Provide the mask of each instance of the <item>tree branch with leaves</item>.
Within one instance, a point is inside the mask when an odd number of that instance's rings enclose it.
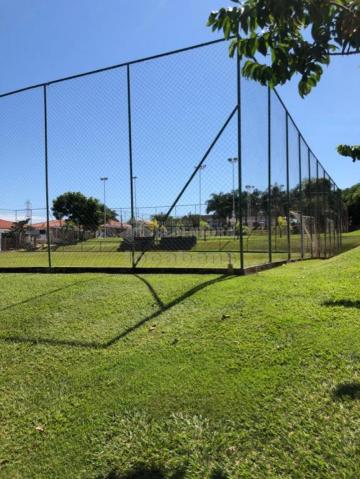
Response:
[[[352,158],[353,162],[357,161],[355,160],[360,160],[360,145],[351,146],[347,145],[339,145],[337,148],[338,153],[343,156]]]
[[[360,0],[231,0],[236,6],[229,8],[222,8],[218,11],[211,12],[207,24],[215,31],[223,31],[225,38],[230,41],[229,53],[232,58],[236,53],[243,59],[242,70],[243,76],[273,88],[278,85],[283,85],[297,75],[299,76],[298,89],[301,97],[308,95],[321,79],[323,72],[323,67],[329,65],[332,56],[343,56],[360,54]],[[342,145],[339,152],[355,159],[359,159],[359,146],[350,147]]]

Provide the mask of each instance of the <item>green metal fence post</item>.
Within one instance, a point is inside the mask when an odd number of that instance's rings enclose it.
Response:
[[[268,86],[268,106],[267,104],[268,110],[268,247],[269,263],[273,262],[272,261],[272,211],[271,196],[272,198],[271,191],[271,90]]]
[[[311,152],[309,147],[307,148],[308,172],[308,180],[309,184],[308,191],[309,198],[308,199],[309,208],[310,224],[310,254],[312,258],[313,256],[313,218],[314,214],[313,203],[313,187],[311,177]]]
[[[135,253],[134,234],[134,230],[136,226],[136,219],[134,209],[134,187],[133,164],[132,136],[132,127],[131,104],[131,85],[130,70],[130,66],[128,63],[127,68],[127,94],[128,116],[128,130],[129,164],[130,184],[130,188],[131,216],[132,238],[131,264],[133,269],[135,269]]]
[[[302,164],[301,143],[301,136],[299,130],[298,133],[298,150],[299,172],[299,183],[300,205],[300,239],[301,257],[303,260],[304,256],[304,244],[303,223],[303,199],[302,178]]]
[[[49,208],[49,190],[48,159],[48,125],[47,102],[47,85],[43,85],[43,93],[44,115],[44,131],[45,165],[45,176],[46,210],[46,230],[47,244],[48,262],[48,266],[51,271],[52,266],[51,249],[51,242]]]
[[[244,256],[243,233],[243,217],[242,210],[243,206],[242,183],[242,136],[241,123],[242,119],[241,110],[241,66],[240,57],[237,53],[237,59],[236,63],[237,69],[237,138],[238,168],[238,218],[239,224],[240,246],[240,268],[242,272],[244,269]]]
[[[287,207],[286,211],[287,219],[287,240],[288,256],[288,260],[291,260],[291,248],[290,225],[290,177],[289,154],[289,116],[287,111],[285,111],[286,131],[286,180],[287,202]]]

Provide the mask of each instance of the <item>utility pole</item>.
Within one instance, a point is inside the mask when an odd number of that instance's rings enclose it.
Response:
[[[232,213],[232,218],[235,219],[235,195],[235,165],[237,164],[238,160],[237,156],[233,158],[228,158],[228,162],[232,165],[232,194],[233,198]]]
[[[137,176],[133,176],[132,178],[133,182],[134,202],[134,214],[135,218],[134,219],[135,225],[136,227],[137,215],[138,217],[137,206],[137,196],[136,185],[136,181],[138,178]]]
[[[247,225],[250,226],[249,223],[251,216],[251,196],[255,188],[255,186],[253,185],[246,185],[245,188],[246,189],[248,193],[247,206]]]
[[[106,225],[107,218],[106,220],[106,182],[108,181],[108,177],[101,177],[100,179],[103,183],[103,193],[104,211],[104,236],[106,239],[107,234]]]
[[[199,170],[199,215],[201,221],[202,209],[202,172],[206,167],[206,165],[204,164],[200,166],[198,172]],[[196,169],[197,167],[198,166],[193,167]]]

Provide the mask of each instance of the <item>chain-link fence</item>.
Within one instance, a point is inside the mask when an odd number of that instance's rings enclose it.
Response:
[[[239,60],[229,60],[224,40],[209,43],[39,85],[0,95],[0,152],[5,180],[0,191],[0,268],[48,267],[123,268],[128,270],[143,268],[190,270],[222,270],[241,271],[250,267],[296,259],[332,256],[342,248],[342,233],[346,227],[344,208],[338,188],[308,146],[276,91],[240,78]]]

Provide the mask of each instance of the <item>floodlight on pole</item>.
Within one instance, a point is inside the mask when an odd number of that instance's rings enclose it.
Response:
[[[232,217],[235,218],[235,166],[238,161],[238,158],[236,157],[232,157],[234,158],[228,158],[228,162],[232,165],[232,194],[233,198],[232,213]]]
[[[202,172],[206,167],[206,165],[204,164],[199,167],[197,166],[193,167],[196,169],[198,168],[199,176],[199,215],[201,218],[202,210]]]
[[[106,239],[107,234],[106,225],[107,218],[106,220],[106,182],[108,181],[108,177],[101,177],[100,180],[101,181],[103,182],[103,193],[104,211],[104,236]]]
[[[134,212],[135,217],[134,219],[136,225],[137,215],[137,198],[136,185],[136,181],[138,178],[137,176],[133,176],[132,178],[133,182],[134,206]]]
[[[253,185],[246,185],[245,188],[249,194],[247,201],[247,221],[249,227],[249,221],[251,217],[251,196],[255,188],[255,186]]]

